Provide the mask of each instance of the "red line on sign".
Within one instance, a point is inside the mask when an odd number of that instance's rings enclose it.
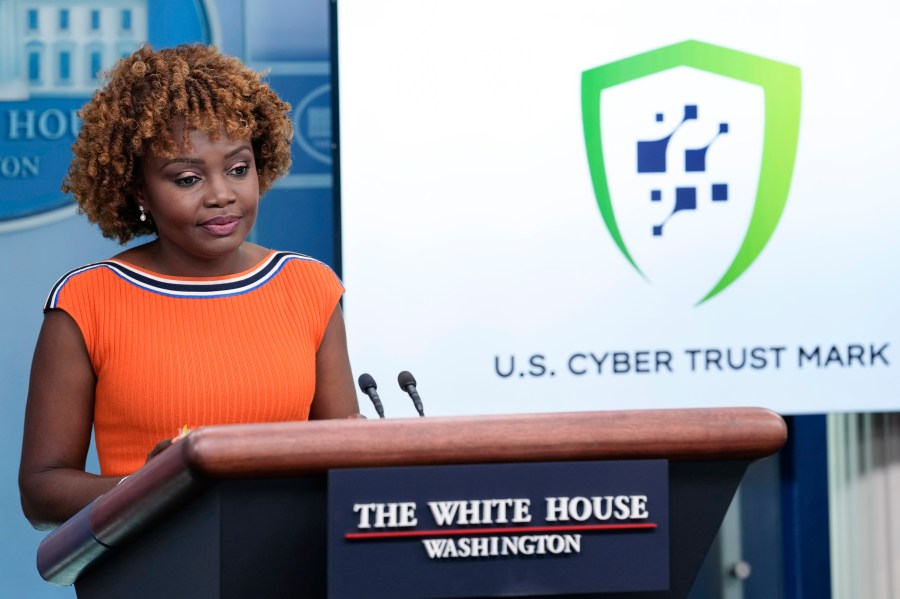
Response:
[[[388,538],[452,536],[487,534],[503,534],[549,532],[595,531],[657,529],[657,523],[630,523],[623,524],[582,525],[562,526],[523,527],[511,528],[483,528],[440,530],[424,530],[356,533],[345,533],[345,539],[355,540],[383,539]]]

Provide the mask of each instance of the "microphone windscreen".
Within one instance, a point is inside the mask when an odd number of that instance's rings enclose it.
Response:
[[[398,382],[401,389],[404,390],[410,385],[417,385],[416,381],[413,375],[408,371],[401,371],[398,376]]]
[[[373,377],[368,373],[364,373],[359,376],[358,381],[359,386],[361,390],[365,393],[368,389],[373,388],[377,389],[376,383]]]

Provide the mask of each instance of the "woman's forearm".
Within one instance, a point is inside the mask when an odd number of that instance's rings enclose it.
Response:
[[[36,529],[47,530],[55,528],[75,514],[102,494],[113,488],[122,480],[122,476],[108,477],[88,473],[79,470],[58,468],[34,472],[20,472],[20,492],[22,507],[27,519]]]

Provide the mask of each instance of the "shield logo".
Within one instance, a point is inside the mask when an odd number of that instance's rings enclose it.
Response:
[[[598,207],[609,232],[624,257],[647,280],[683,290],[697,306],[714,297],[738,279],[756,259],[773,234],[788,198],[798,142],[801,93],[800,69],[795,66],[698,41],[685,41],[591,69],[582,73],[582,115],[588,161]]]

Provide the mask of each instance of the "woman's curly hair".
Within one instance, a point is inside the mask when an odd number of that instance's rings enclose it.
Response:
[[[140,221],[135,191],[142,185],[141,158],[151,153],[158,156],[175,157],[181,148],[188,147],[190,131],[203,130],[217,140],[222,129],[230,139],[251,138],[261,194],[265,193],[277,178],[287,173],[290,166],[290,147],[293,131],[288,113],[291,108],[254,72],[235,58],[222,55],[213,46],[187,45],[156,51],[146,44],[129,57],[118,62],[107,77],[108,81],[78,113],[84,123],[72,148],[74,155],[62,187],[64,192],[73,194],[88,219],[99,226],[105,237],[117,239],[122,245],[136,236],[156,233],[152,220]],[[174,138],[173,123],[183,123],[181,139]]]

